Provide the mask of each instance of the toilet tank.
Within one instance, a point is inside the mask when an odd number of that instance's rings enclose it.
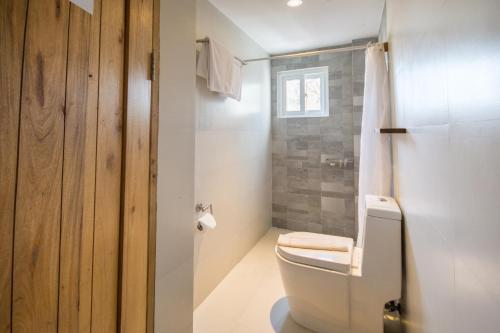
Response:
[[[394,220],[401,221],[402,215],[399,207],[397,203],[394,199],[390,197],[370,195],[365,196],[366,217],[375,217]]]
[[[402,216],[401,211],[397,203],[393,198],[380,196],[368,195],[365,198],[365,221],[362,268],[362,275],[364,279],[368,279],[373,285],[377,285],[375,291],[384,302],[399,299],[401,296],[402,272],[402,259],[401,224]]]
[[[365,232],[366,226],[366,221],[368,217],[374,217],[394,219],[401,221],[401,212],[398,205],[394,199],[390,197],[371,195],[365,195],[365,208],[361,216],[358,217],[358,233],[356,243],[357,247],[362,248],[364,247]]]

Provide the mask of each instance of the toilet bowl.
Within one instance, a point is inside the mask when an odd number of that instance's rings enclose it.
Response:
[[[342,246],[346,251],[341,252],[298,248],[276,245],[275,250],[279,265],[281,276],[289,303],[291,317],[299,324],[318,333],[383,333],[383,313],[385,303],[401,298],[402,261],[401,256],[401,211],[393,198],[367,195],[365,202],[365,217],[359,221],[359,231],[356,246],[351,238],[309,233],[290,233],[298,237],[307,236],[309,240],[316,239],[320,242],[327,237],[329,241]]]

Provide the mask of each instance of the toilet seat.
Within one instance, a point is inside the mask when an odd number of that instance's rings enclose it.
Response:
[[[340,245],[344,245],[348,248],[347,252],[307,249],[282,246],[277,246],[277,251],[283,258],[293,262],[309,266],[317,267],[342,273],[350,273],[354,242],[352,238],[350,238],[321,234],[300,232],[290,233],[291,237],[295,234],[298,236],[306,236],[311,239],[317,239],[319,240],[327,238],[331,241],[338,243]]]

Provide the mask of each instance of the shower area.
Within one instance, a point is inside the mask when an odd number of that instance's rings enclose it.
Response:
[[[272,223],[274,227],[297,231],[304,231],[328,234],[354,238],[357,233],[357,194],[359,162],[359,147],[364,94],[365,50],[355,50],[350,52],[326,53],[317,55],[271,60],[272,115]],[[329,117],[278,118],[277,79],[279,72],[316,67],[328,67]],[[365,45],[375,39],[359,39],[346,46],[354,46]]]

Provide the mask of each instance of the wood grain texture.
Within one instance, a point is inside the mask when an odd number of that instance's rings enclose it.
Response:
[[[14,218],[18,147],[19,121],[21,87],[22,67],[27,1],[17,0],[0,0],[0,190],[0,279],[0,333],[11,332],[12,259],[13,253]]]
[[[92,302],[93,263],[94,237],[94,218],[96,175],[96,158],[98,103],[99,75],[100,24],[101,16],[100,18],[101,0],[94,0],[94,12],[91,19],[91,25],[89,47],[88,74],[87,106],[86,117],[85,137],[84,184],[83,182],[84,189],[81,246],[80,281],[79,280],[80,296],[79,332],[91,332]]]
[[[94,256],[92,306],[92,332],[117,332],[119,242],[120,224],[122,149],[123,102],[124,56],[125,0],[101,0],[101,24],[99,78],[99,88],[96,171],[94,243]]]
[[[124,178],[122,259],[120,331],[138,333],[146,331],[148,259],[148,228],[149,206],[150,123],[151,105],[150,56],[152,51],[153,11],[153,0],[130,0],[128,14],[127,58],[126,121],[125,173]]]
[[[0,332],[117,332],[143,332],[154,329],[154,282],[155,266],[157,141],[158,127],[158,81],[150,83],[150,55],[153,50],[153,32],[155,28],[155,57],[159,60],[159,0],[95,0],[93,16],[64,0],[36,0],[0,0],[0,62],[2,70],[0,74],[0,183],[2,190],[0,201]],[[127,50],[124,35],[126,19],[128,23]],[[126,136],[122,129],[126,120]]]
[[[65,93],[69,5],[67,1],[39,0],[29,2],[24,56],[20,129],[14,248],[12,332],[56,332],[57,327],[59,262],[62,173],[63,157]]]
[[[160,38],[159,34],[160,12],[160,0],[153,0],[153,51],[156,67],[155,79],[152,83],[151,114],[150,137],[150,158],[149,203],[149,225],[148,248],[148,271],[147,304],[147,333],[154,333],[155,299],[155,284],[156,262],[156,242],[157,220],[157,179],[158,167],[157,163],[158,153],[158,137],[159,115],[159,82],[160,68],[159,64],[160,54]]]
[[[89,242],[88,236],[84,238],[83,231],[88,229],[83,220],[85,199],[84,195],[85,171],[86,167],[91,166],[85,164],[85,150],[87,100],[91,25],[91,16],[75,5],[71,5],[68,44],[66,96],[66,106],[63,171],[60,263],[59,282],[59,301],[58,332],[78,332],[81,320],[80,315],[90,313],[90,304],[80,304],[81,294],[87,295],[91,289],[91,284],[80,285],[81,279],[90,272],[83,264],[86,258],[84,258],[92,253],[82,253],[82,249],[88,245],[82,242]]]

